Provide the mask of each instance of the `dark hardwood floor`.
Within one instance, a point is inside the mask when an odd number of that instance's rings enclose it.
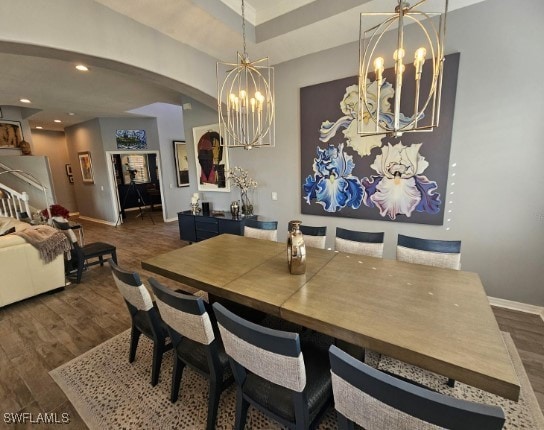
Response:
[[[64,394],[51,378],[48,372],[130,327],[130,320],[126,307],[113,282],[110,269],[107,264],[103,267],[93,266],[84,273],[81,284],[68,286],[62,291],[33,298],[0,309],[0,412],[45,412],[70,413],[70,428],[87,428]],[[115,227],[80,220],[84,228],[86,242],[103,241],[114,244],[117,248],[118,262],[122,267],[137,271],[145,282],[152,274],[141,269],[140,263],[142,259],[186,245],[179,238],[177,223],[163,223],[159,212],[153,212],[154,226],[149,217],[135,218],[135,212],[129,212],[126,224]],[[518,349],[542,409],[544,409],[544,322],[537,316],[496,308],[495,313],[501,329],[510,332]],[[156,276],[161,282],[174,288],[191,289],[167,279]],[[0,417],[0,428],[4,428],[4,420]],[[11,425],[5,428],[24,428]]]

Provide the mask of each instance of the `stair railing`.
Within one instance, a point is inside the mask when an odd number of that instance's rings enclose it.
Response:
[[[0,182],[0,189],[2,189],[7,196],[1,199],[0,211],[0,215],[19,219],[22,212],[26,212],[27,216],[31,217],[28,194],[25,192],[20,193],[5,185]],[[16,176],[35,187],[36,187],[42,190],[44,194],[44,198],[48,214],[48,219],[51,219],[50,205],[49,204],[47,194],[47,188],[35,177],[30,173],[17,169],[7,169],[9,170],[0,171],[0,175],[11,173]]]

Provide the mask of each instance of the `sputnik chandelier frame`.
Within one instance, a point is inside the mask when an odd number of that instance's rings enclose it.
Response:
[[[427,0],[421,0],[412,7],[404,1],[399,0],[394,13],[360,13],[359,59],[359,107],[357,115],[358,125],[358,133],[363,136],[369,136],[385,134],[396,137],[406,132],[432,131],[439,123],[444,54],[444,46],[448,0],[444,0],[444,10],[439,12],[423,11],[419,9]],[[383,58],[387,58],[394,63],[394,82],[388,82],[383,74],[387,60]],[[385,36],[389,30],[393,30],[396,24],[396,47],[387,50],[385,41],[393,32]],[[403,93],[403,80],[408,71],[413,78],[413,91]],[[366,20],[374,21],[377,17],[386,18],[383,22],[363,31],[363,25]],[[421,79],[424,73],[423,65],[430,55],[432,76]],[[412,66],[406,54],[413,48],[413,69],[409,70]],[[406,38],[405,31],[410,35],[410,42]],[[402,97],[409,100],[402,102]]]
[[[220,134],[223,138],[220,145],[228,147],[242,147],[246,149],[251,149],[257,147],[275,147],[274,81],[274,68],[269,66],[268,57],[251,62],[247,53],[245,27],[245,9],[244,0],[242,0],[242,15],[243,53],[237,52],[237,63],[217,62],[218,110]]]

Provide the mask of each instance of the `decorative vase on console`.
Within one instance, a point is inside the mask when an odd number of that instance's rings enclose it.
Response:
[[[250,201],[247,191],[245,192],[241,192],[242,212],[242,214],[247,216],[252,215],[253,215],[253,206]]]
[[[240,206],[238,202],[239,201],[233,201],[231,204],[230,208],[231,214],[233,218],[238,218],[239,216]]]
[[[249,195],[249,191],[256,188],[258,184],[255,180],[249,177],[248,171],[242,168],[238,167],[231,168],[227,172],[227,180],[228,180],[240,189],[241,201],[241,211],[242,215],[246,216],[253,215],[254,207],[250,200]]]

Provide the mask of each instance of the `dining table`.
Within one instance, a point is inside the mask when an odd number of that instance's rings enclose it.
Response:
[[[141,263],[143,269],[207,292],[214,296],[239,303],[358,346],[363,347],[515,401],[519,398],[520,384],[478,273],[435,267],[316,248],[306,248],[306,272],[300,275],[290,275],[287,260],[286,244],[234,235],[224,234],[150,258]]]

